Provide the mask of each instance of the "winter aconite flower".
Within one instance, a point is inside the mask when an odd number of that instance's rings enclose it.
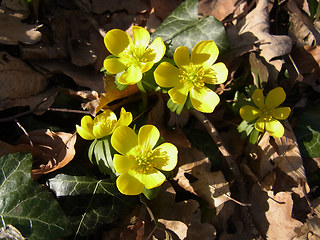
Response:
[[[282,124],[277,120],[282,120],[287,119],[291,111],[289,107],[283,107],[277,108],[280,104],[284,102],[286,95],[282,87],[277,87],[269,92],[265,98],[261,89],[256,89],[252,96],[253,103],[258,107],[250,106],[245,106],[240,109],[240,115],[245,121],[250,122],[256,120],[254,127],[261,132],[267,131],[271,136],[276,137],[282,137],[284,133],[284,128]]]
[[[160,136],[159,130],[154,125],[145,125],[139,129],[138,137],[131,128],[124,126],[118,127],[114,132],[111,138],[111,143],[114,149],[120,153],[114,155],[113,162],[116,172],[121,174],[116,180],[116,184],[120,192],[126,195],[136,195],[141,194],[144,188],[151,189],[160,186],[166,179],[165,175],[158,170],[169,171],[173,170],[177,163],[177,149],[172,143],[164,143],[153,149],[157,142]]]
[[[157,68],[154,73],[155,80],[158,85],[165,88],[171,88],[168,93],[174,103],[184,106],[189,94],[193,107],[199,111],[207,113],[211,113],[219,102],[220,98],[216,93],[206,86],[206,84],[219,84],[225,82],[227,78],[228,71],[224,63],[219,63],[213,64],[216,60],[219,54],[219,51],[216,45],[213,41],[201,41],[193,47],[190,58],[187,46],[181,46],[176,49],[174,55],[174,60],[177,66],[176,67],[167,62],[161,63]]]
[[[112,134],[116,127],[124,125],[124,126],[128,126],[132,121],[132,115],[130,112],[126,112],[124,108],[122,108],[121,111],[119,121],[115,113],[108,109],[102,113],[98,115],[93,119],[88,115],[84,116],[81,120],[81,126],[77,125],[76,126],[77,131],[79,135],[83,138],[87,140],[91,140],[104,137]]]
[[[166,48],[161,38],[157,38],[148,46],[150,38],[149,32],[145,29],[139,26],[132,26],[133,36],[133,41],[127,33],[119,29],[115,29],[108,31],[104,38],[104,42],[108,51],[114,56],[110,58],[106,58],[104,62],[104,67],[109,73],[114,74],[123,73],[119,75],[118,82],[125,85],[132,85],[140,81],[143,73],[151,69],[154,64],[161,60],[164,55]]]

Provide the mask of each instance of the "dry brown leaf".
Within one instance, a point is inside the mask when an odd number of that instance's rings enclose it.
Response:
[[[20,42],[27,44],[34,44],[40,41],[42,36],[40,31],[36,31],[41,26],[39,25],[33,25],[22,23],[20,18],[15,17],[8,14],[2,9],[0,9],[0,43],[3,44],[12,45],[16,45]]]
[[[295,229],[297,236],[292,239],[294,240],[306,240],[304,239],[313,240],[319,240],[320,238],[320,219],[316,217],[313,217],[309,219],[300,227]]]
[[[199,3],[199,14],[204,16],[211,15],[218,19],[220,22],[233,12],[235,11],[236,4],[240,1],[237,0],[200,0]]]
[[[293,218],[292,219],[292,215],[293,201],[291,197],[291,193],[287,192],[278,192],[275,196],[273,191],[263,191],[258,185],[254,185],[251,190],[250,195],[251,209],[251,213],[259,230],[267,239],[274,240],[290,240],[296,235],[295,228],[302,226],[301,222]]]
[[[0,52],[0,79],[1,83],[0,90],[0,100],[2,101],[7,98],[11,99],[29,97],[37,94],[42,91],[47,87],[48,83],[47,79],[44,76],[30,68],[28,65],[21,60],[12,56],[5,52]],[[4,108],[3,104],[0,104]]]
[[[181,239],[194,239],[195,232],[198,232],[198,236],[201,236],[201,239],[215,239],[216,232],[214,227],[210,224],[206,223],[201,223],[200,218],[199,205],[197,201],[193,200],[187,200],[180,202],[175,202],[175,197],[176,193],[172,187],[169,182],[165,182],[162,186],[158,196],[151,201],[151,210],[154,211],[154,215],[163,226],[167,229],[172,231]],[[157,239],[163,239],[162,237]]]
[[[197,195],[202,198],[206,201],[210,208],[216,208],[225,202],[229,200],[228,196],[230,196],[229,184],[226,181],[221,171],[211,172],[211,164],[208,158],[205,157],[204,154],[194,149],[191,149],[190,154],[196,161],[188,163],[180,166],[177,174],[174,179],[178,182],[178,184],[186,190],[191,192]],[[188,175],[192,175],[192,181],[188,180]],[[193,181],[193,178],[198,179]]]
[[[162,20],[166,19],[172,12],[174,10],[182,3],[182,0],[151,0],[151,7],[154,8],[155,14]]]
[[[107,11],[114,12],[121,10],[126,10],[129,14],[134,14],[147,11],[148,7],[148,2],[145,0],[132,0],[128,1],[114,0],[92,0],[91,3],[91,11],[94,13],[99,14],[103,13]]]
[[[75,152],[74,145],[76,141],[76,134],[71,134],[63,132],[53,132],[47,129],[42,129],[29,132],[29,139],[25,135],[21,137],[18,141],[18,146],[23,144],[31,146],[29,145],[30,140],[33,144],[31,150],[33,157],[33,167],[32,174],[35,178],[39,177],[44,174],[51,172],[63,167],[67,164],[74,158]]]
[[[1,6],[6,6],[4,7],[8,8],[12,10],[21,11],[29,11],[28,4],[28,2],[27,1],[15,0],[2,0],[1,2]]]

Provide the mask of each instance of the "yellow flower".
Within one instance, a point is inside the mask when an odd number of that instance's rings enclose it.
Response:
[[[225,82],[228,75],[228,71],[224,63],[218,62],[220,63],[213,64],[216,60],[219,54],[219,51],[216,45],[213,41],[202,41],[194,46],[190,58],[187,46],[181,46],[176,49],[174,55],[174,60],[178,68],[167,62],[161,63],[157,68],[154,73],[155,80],[158,85],[165,88],[171,88],[168,93],[174,103],[184,106],[189,93],[193,107],[199,111],[207,113],[211,113],[219,102],[220,98],[216,93],[206,86],[206,84],[219,84]]]
[[[128,126],[132,121],[132,115],[130,112],[126,112],[123,107],[121,110],[119,121],[115,113],[108,109],[102,113],[98,115],[93,119],[88,115],[84,116],[81,120],[81,126],[77,125],[76,126],[77,131],[79,135],[83,138],[87,140],[91,140],[104,137],[112,134],[115,129],[119,126],[123,125]]]
[[[150,38],[149,32],[145,29],[139,26],[132,26],[133,36],[133,41],[127,33],[119,29],[115,29],[108,31],[104,38],[105,45],[109,52],[116,57],[106,58],[104,62],[104,68],[112,74],[124,73],[118,78],[118,82],[125,85],[132,85],[138,82],[142,79],[142,73],[146,72],[151,69],[154,64],[161,60],[165,53],[166,48],[161,38],[157,38],[148,46]]]
[[[126,195],[137,195],[141,193],[144,188],[151,189],[160,186],[166,179],[165,175],[158,170],[169,171],[173,170],[177,163],[177,149],[172,143],[164,143],[153,149],[157,142],[160,136],[159,130],[154,125],[146,125],[141,127],[137,136],[131,128],[124,126],[118,127],[114,132],[111,138],[111,143],[114,149],[121,154],[115,154],[113,161],[116,172],[122,174],[116,179],[116,184],[120,192]]]
[[[252,96],[253,103],[258,107],[249,106],[245,106],[240,109],[240,115],[245,121],[250,122],[257,119],[254,126],[258,131],[263,132],[266,130],[271,136],[276,137],[282,137],[284,133],[284,128],[282,124],[277,120],[282,120],[287,119],[291,111],[289,107],[284,107],[276,108],[282,103],[283,103],[286,97],[286,93],[284,91],[282,87],[277,87],[269,92],[265,98],[261,89],[256,89]]]

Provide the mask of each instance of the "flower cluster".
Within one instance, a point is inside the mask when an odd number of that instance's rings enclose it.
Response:
[[[276,137],[282,137],[284,133],[284,128],[282,124],[277,120],[282,120],[287,119],[291,111],[289,107],[277,107],[285,101],[286,95],[282,87],[277,87],[269,92],[265,98],[261,89],[256,89],[252,96],[252,100],[256,107],[247,105],[242,107],[240,110],[240,115],[244,120],[248,122],[255,121],[254,128],[261,132],[267,131],[271,136]]]
[[[210,85],[220,84],[226,81],[228,74],[228,70],[222,62],[214,64],[219,54],[219,50],[214,41],[202,41],[195,45],[190,55],[187,47],[181,46],[176,49],[174,55],[174,60],[177,67],[167,62],[161,62],[154,72],[154,78],[157,84],[163,88],[170,88],[168,93],[173,103],[184,106],[189,97],[193,107],[199,111],[207,113],[211,113],[219,102],[220,98],[214,91],[210,89]],[[135,84],[141,81],[144,73],[151,69],[155,63],[159,62],[165,54],[166,48],[161,38],[157,38],[148,46],[150,39],[150,35],[146,29],[135,25],[132,29],[133,33],[133,41],[127,33],[119,29],[110,30],[106,35],[104,39],[106,47],[112,55],[106,58],[104,62],[104,67],[110,74],[116,74],[117,81],[122,84],[127,85]]]
[[[115,113],[110,110],[105,111],[93,119],[89,116],[84,116],[81,121],[81,126],[76,125],[77,131],[80,136],[85,139],[90,140],[103,138],[111,135],[111,143],[113,147],[119,154],[114,154],[113,159],[113,167],[120,176],[116,179],[116,184],[120,192],[126,195],[137,195],[143,192],[144,188],[151,189],[159,186],[165,181],[166,177],[161,171],[169,171],[173,170],[177,163],[177,158],[178,150],[172,143],[164,143],[154,148],[157,143],[160,136],[159,130],[154,125],[145,125],[140,128],[138,135],[128,126],[132,121],[132,114],[126,111],[122,107],[119,120],[118,121]]]

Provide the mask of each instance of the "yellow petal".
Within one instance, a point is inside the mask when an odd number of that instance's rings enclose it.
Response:
[[[188,48],[184,46],[181,46],[177,48],[174,53],[174,60],[176,64],[179,68],[183,68],[183,66],[188,66],[190,63],[190,59],[189,52]]]
[[[105,59],[103,64],[105,69],[110,73],[112,74],[116,74],[121,72],[127,69],[128,67],[123,64],[120,60],[119,58],[107,58],[109,59]]]
[[[266,130],[271,136],[279,138],[283,136],[284,132],[284,128],[283,126],[278,120],[274,119],[270,121],[265,123],[265,128]]]
[[[219,84],[223,83],[227,80],[228,74],[228,70],[224,63],[220,62],[211,66],[211,69],[214,71],[209,74],[206,74],[205,77],[205,82],[209,84]]]
[[[284,91],[282,87],[278,87],[270,91],[267,95],[266,99],[265,104],[268,109],[276,108],[277,107],[282,103],[283,103],[286,97],[286,93]]]
[[[253,94],[252,97],[252,99],[254,103],[258,108],[262,109],[264,107],[265,97],[264,97],[262,89],[256,89]]]
[[[138,26],[133,26],[132,28],[134,43],[136,46],[140,46],[146,48],[148,46],[150,38],[150,34],[149,33],[145,28]]]
[[[177,164],[178,151],[176,147],[173,144],[169,143],[164,143],[154,149],[154,154],[152,155],[154,164],[156,164],[153,166],[157,169],[165,171],[170,171],[174,169]]]
[[[265,122],[263,118],[258,118],[258,119],[255,124],[254,126],[258,131],[263,132],[264,132],[265,128]]]
[[[194,108],[199,111],[206,113],[212,113],[217,105],[220,101],[220,99],[218,95],[210,89],[206,87],[201,87],[203,88],[193,88],[190,93],[191,102]]]
[[[135,165],[135,161],[132,159],[128,157],[122,155],[116,154],[115,153],[113,160],[113,164],[115,169],[117,173],[124,173],[128,171],[131,167]]]
[[[133,44],[132,40],[128,34],[122,30],[118,29],[113,29],[109,31],[108,31],[104,38],[104,42],[106,47],[110,53],[116,56],[117,56],[125,50],[129,45]]]
[[[150,45],[148,48],[153,50],[153,54],[155,54],[154,59],[153,57],[153,62],[156,63],[160,61],[163,57],[165,53],[166,49],[166,47],[163,41],[160,37],[157,37]]]
[[[138,145],[138,138],[134,131],[130,128],[126,126],[118,126],[114,131],[111,138],[111,143],[114,149],[123,155],[127,155],[128,152],[133,148]]]
[[[248,122],[252,121],[257,118],[259,117],[259,110],[256,108],[255,107],[246,105],[247,106],[243,106],[240,110],[240,114],[241,118]]]
[[[111,134],[117,122],[117,118],[115,114],[115,113],[108,109],[107,110],[100,114],[95,117],[94,122],[93,129],[93,133],[96,138],[101,138],[103,137]]]
[[[122,194],[129,195],[138,195],[143,192],[144,186],[139,180],[138,180],[134,177],[126,173],[124,173],[119,176],[116,181],[116,184],[119,190]]]
[[[76,126],[77,132],[82,138],[87,140],[91,140],[95,139],[95,136],[93,134],[93,120],[90,116],[86,115],[81,120],[81,126],[77,125]]]
[[[135,84],[141,80],[142,78],[142,74],[141,69],[132,65],[118,78],[118,82],[125,85],[131,85]]]
[[[142,148],[146,150],[150,150],[154,147],[158,140],[160,136],[160,132],[159,131],[155,126],[151,125],[145,125],[141,127],[138,134],[138,143]]]
[[[168,93],[171,98],[171,100],[175,103],[180,105],[184,105],[185,102],[187,98],[189,91],[189,87],[186,85],[181,84],[179,85],[178,85],[169,90]]]
[[[282,108],[271,109],[270,112],[273,117],[277,119],[282,120],[287,119],[290,114],[291,110],[289,107],[280,107]]]
[[[173,87],[179,84],[180,84],[179,79],[180,71],[175,67],[171,64],[167,62],[162,62],[156,69],[154,72],[154,77],[157,84],[161,87]]]
[[[143,65],[141,69],[141,72],[144,73],[148,71],[153,67],[154,63],[155,62],[149,61],[151,62],[147,62],[143,63]]]
[[[198,43],[194,46],[194,47],[191,54],[191,63],[195,64],[196,65],[203,65],[204,67],[208,67],[212,65],[216,60],[219,54],[219,52],[218,48],[214,42],[212,41],[202,41]]]
[[[127,126],[131,124],[132,120],[132,116],[131,112],[126,112],[126,111],[123,107],[121,108],[120,117],[117,123],[117,126],[121,126],[122,125]]]
[[[164,175],[159,171],[155,169],[153,169],[146,174],[141,173],[133,170],[129,170],[128,173],[129,174],[134,177],[145,186],[146,189],[151,189],[160,186],[165,180],[166,179]]]

